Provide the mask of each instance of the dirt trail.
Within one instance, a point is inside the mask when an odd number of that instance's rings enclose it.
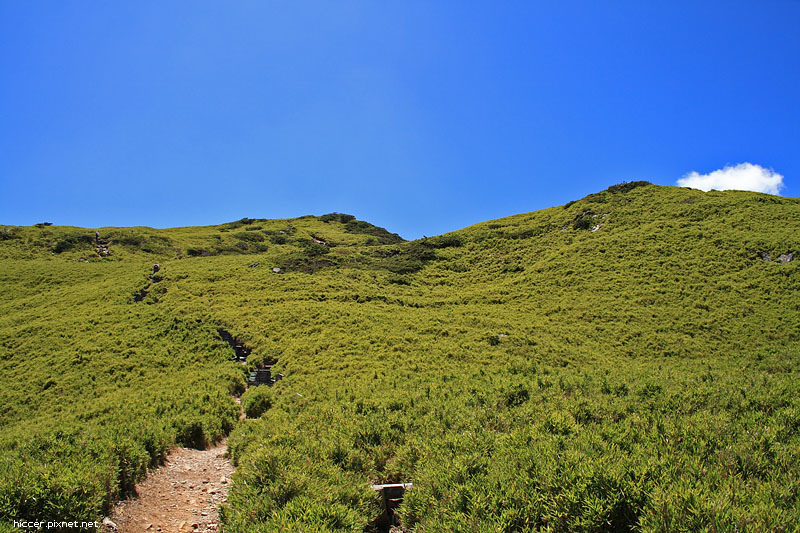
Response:
[[[168,456],[164,466],[151,472],[146,479],[135,486],[138,496],[118,503],[110,517],[119,533],[188,532],[210,532],[219,529],[218,506],[226,500],[233,468],[226,456],[226,440],[222,441],[215,446],[206,450],[197,450],[185,448],[174,449]]]
[[[115,531],[119,533],[166,533],[213,532],[219,530],[219,506],[226,502],[229,487],[234,469],[227,455],[227,439],[223,439],[215,446],[205,450],[185,448],[175,448],[168,455],[163,466],[150,472],[144,480],[136,485],[136,496],[119,502],[115,505],[109,518],[111,523],[104,522],[105,531]],[[223,339],[230,343],[240,361],[248,355],[251,350],[225,331],[220,330]],[[239,405],[239,420],[245,419],[240,397],[234,395],[233,400]],[[155,268],[153,274],[149,279],[150,284],[162,281]],[[141,292],[146,296],[149,285]]]

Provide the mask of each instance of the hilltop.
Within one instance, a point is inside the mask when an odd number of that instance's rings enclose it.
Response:
[[[389,231],[341,214],[280,220],[244,219],[224,225],[157,230],[149,228],[0,227],[0,390],[8,407],[0,416],[0,459],[10,467],[0,480],[0,520],[25,517],[101,516],[177,443],[201,448],[226,435],[236,472],[222,519],[227,531],[313,529],[343,531],[362,530],[379,512],[370,482],[414,482],[398,513],[404,526],[419,531],[488,530],[788,530],[799,521],[796,464],[800,463],[800,383],[798,379],[800,200],[746,192],[706,192],[636,182],[618,185],[565,205],[482,223],[444,235],[407,242]],[[270,389],[244,389],[247,371],[269,360],[285,377]],[[259,393],[264,411],[240,423],[232,396],[242,395],[243,404]],[[218,331],[223,329],[251,348],[246,367],[237,363]]]
[[[321,249],[313,246],[323,244],[330,247],[387,244],[404,242],[400,236],[347,214],[332,213],[320,216],[308,215],[292,219],[254,219],[246,218],[233,222],[211,226],[172,228],[163,230],[145,227],[115,228],[82,228],[66,226],[55,226],[46,221],[31,227],[0,226],[0,242],[5,243],[0,249],[3,257],[29,259],[53,256],[63,260],[78,259],[85,261],[104,259],[123,260],[135,255],[145,255],[164,259],[231,254],[256,254],[265,252],[272,246],[289,246],[282,251],[302,249],[308,251]],[[114,254],[98,252],[98,244],[105,248],[113,245]]]

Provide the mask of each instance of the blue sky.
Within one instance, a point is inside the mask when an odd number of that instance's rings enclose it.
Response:
[[[800,161],[800,2],[405,2],[28,2],[0,1],[0,223],[26,225],[43,221],[84,227],[142,225],[158,227],[211,224],[242,218],[280,218],[336,211],[350,213],[410,238],[443,233],[485,220],[561,204],[622,181],[642,179],[669,186],[693,171],[703,175],[741,162],[772,169],[784,177],[782,195],[798,196]]]

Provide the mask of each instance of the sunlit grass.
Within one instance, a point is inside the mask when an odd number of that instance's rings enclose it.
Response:
[[[8,407],[0,416],[3,461],[10,473],[0,475],[0,518],[98,517],[175,443],[200,446],[234,429],[228,442],[237,471],[223,518],[228,531],[360,530],[380,512],[371,482],[414,482],[399,512],[404,525],[417,531],[616,530],[790,530],[800,521],[796,464],[800,464],[798,350],[800,331],[797,261],[780,265],[778,255],[800,251],[799,201],[745,192],[709,192],[641,185],[615,188],[564,206],[479,224],[448,235],[404,244],[384,231],[337,216],[274,221],[251,220],[203,228],[99,230],[111,238],[111,258],[93,256],[94,230],[56,227],[8,228],[0,246],[0,384]],[[230,395],[242,391],[247,369],[229,359],[233,352],[216,335],[221,326],[252,347],[249,366],[275,357],[284,376],[264,398],[247,399],[262,415],[237,424],[238,410]],[[153,262],[161,264],[161,282],[148,281]],[[148,295],[134,304],[133,295],[144,288]]]

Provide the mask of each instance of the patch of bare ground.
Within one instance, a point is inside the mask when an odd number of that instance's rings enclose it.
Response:
[[[138,496],[119,502],[115,507],[110,518],[119,533],[186,532],[211,532],[219,529],[219,505],[226,501],[231,476],[234,470],[226,455],[226,440],[222,440],[216,446],[203,450],[176,448],[167,456],[164,466],[153,471],[135,488]],[[106,529],[113,530],[113,526]]]

